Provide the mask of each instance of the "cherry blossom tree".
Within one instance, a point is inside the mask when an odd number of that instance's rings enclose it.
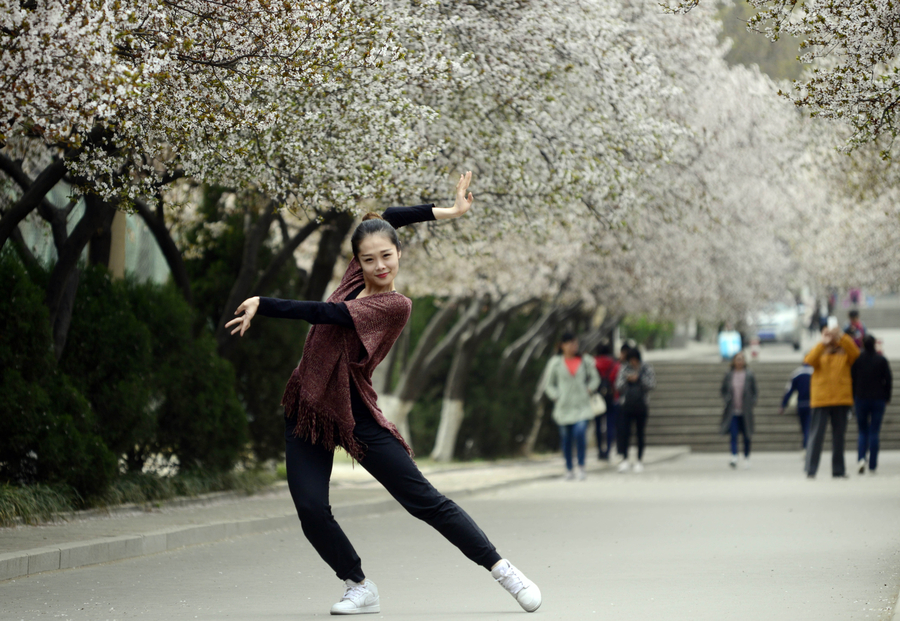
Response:
[[[896,138],[900,129],[900,19],[900,6],[889,0],[747,0],[758,12],[750,20],[748,26],[774,40],[788,34],[798,40],[799,61],[813,67],[784,92],[798,105],[809,109],[812,115],[841,121],[853,130],[846,144],[851,147],[872,141],[883,135]],[[697,6],[701,0],[685,0],[668,4],[675,10],[685,12]]]

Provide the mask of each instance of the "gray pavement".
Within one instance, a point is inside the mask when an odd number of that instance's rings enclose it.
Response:
[[[834,481],[824,471],[814,482],[803,478],[799,452],[755,454],[750,470],[729,470],[725,454],[682,454],[681,458],[656,460],[643,474],[620,475],[594,465],[585,482],[565,482],[549,477],[560,472],[559,460],[520,466],[477,466],[481,473],[452,470],[428,476],[461,502],[501,551],[541,586],[545,602],[537,614],[546,619],[661,619],[892,620],[900,586],[900,452],[884,452],[879,473]],[[74,569],[51,571],[0,582],[0,618],[4,621],[58,618],[77,620],[138,619],[173,621],[183,619],[302,619],[326,616],[342,587],[304,539],[296,524],[269,532],[228,537],[214,542]],[[503,590],[425,525],[379,500],[372,489],[365,508],[339,517],[382,595],[382,617],[421,619],[497,619],[523,613]],[[245,506],[280,500],[263,498],[155,511],[160,514],[218,512],[244,516]],[[374,486],[355,472],[343,488],[356,491]],[[504,471],[529,469],[542,474],[527,482]],[[102,520],[110,523],[138,518],[116,516]],[[457,493],[447,489],[454,477]]]
[[[75,514],[53,524],[0,529],[0,580],[58,569],[66,569],[167,551],[226,538],[296,526],[298,522],[286,485],[281,483],[268,493],[248,497],[235,494],[212,494],[202,498],[153,506],[125,506],[108,512],[94,511]],[[563,468],[560,456],[541,456],[534,459],[462,464],[437,464],[424,461],[420,467],[432,483],[446,494],[458,497],[501,487],[560,476]],[[395,509],[399,506],[362,467],[354,466],[345,453],[339,452],[334,465],[330,498],[334,514],[339,518]],[[648,450],[645,461],[655,463],[679,457],[689,450],[685,447],[656,447]],[[588,470],[599,472],[609,467],[607,462],[591,461]]]

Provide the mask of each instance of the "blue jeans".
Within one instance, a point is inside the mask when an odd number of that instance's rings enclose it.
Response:
[[[811,413],[811,407],[799,407],[798,405],[797,411],[803,439],[803,449],[807,448],[809,433]]]
[[[868,463],[869,470],[875,470],[877,466],[877,461],[879,449],[879,438],[881,426],[886,407],[886,401],[881,400],[860,398],[855,400],[855,407],[859,433],[858,438],[858,460],[865,460],[867,452],[869,456]]]
[[[738,436],[740,433],[743,437],[744,447],[744,456],[749,457],[751,445],[750,437],[747,432],[745,420],[743,416],[732,416],[730,429],[731,437],[730,444],[731,454],[736,456],[738,453]]]
[[[573,470],[572,451],[573,441],[576,447],[578,465],[583,467],[585,462],[586,444],[586,432],[589,421],[585,420],[573,424],[565,425],[559,425],[560,434],[561,438],[562,450],[566,463],[567,470]]]

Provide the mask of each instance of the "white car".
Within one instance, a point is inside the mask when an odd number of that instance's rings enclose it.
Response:
[[[800,349],[803,329],[802,309],[795,304],[784,302],[776,302],[768,305],[759,311],[751,315],[748,322],[751,333],[756,335],[760,343],[771,342],[791,343],[795,351]]]

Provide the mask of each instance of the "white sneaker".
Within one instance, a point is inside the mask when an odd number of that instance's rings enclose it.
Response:
[[[750,467],[750,462],[749,457],[745,457],[743,460],[742,465],[744,469],[749,469]]]
[[[517,601],[525,611],[532,612],[538,609],[542,601],[541,593],[538,587],[505,559],[502,559],[491,571],[492,577],[504,587]]]
[[[858,468],[858,473],[860,474],[864,474],[865,472],[866,467],[866,463],[865,459],[860,459],[857,464]]]
[[[575,479],[575,474],[573,470],[567,470],[566,473],[563,478],[564,481],[571,481]]]
[[[729,465],[732,469],[737,468],[738,461],[738,457],[736,455],[732,455],[731,459],[730,457]]]
[[[643,472],[644,471],[644,467],[641,461],[637,461],[634,466],[633,471],[634,473],[639,474]]]
[[[586,475],[585,468],[582,466],[578,466],[576,469],[576,476],[577,480],[582,481],[586,479]]]
[[[618,466],[617,471],[620,473],[625,473],[629,471],[630,465],[628,461],[627,460],[623,460]]]
[[[377,587],[372,581],[365,579],[361,584],[348,579],[345,583],[345,591],[342,599],[331,608],[331,615],[343,615],[376,613],[380,612],[379,596]]]

